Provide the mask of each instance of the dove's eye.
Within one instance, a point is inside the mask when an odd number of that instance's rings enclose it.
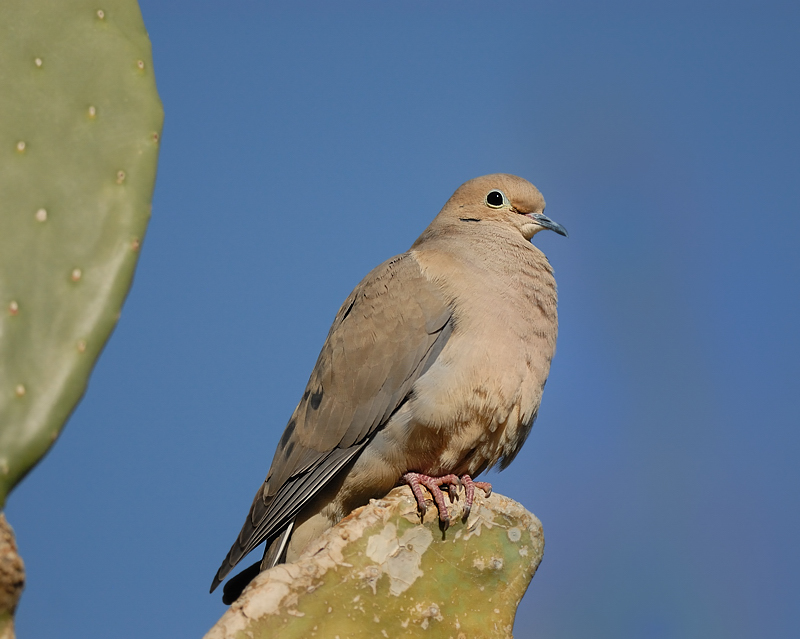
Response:
[[[497,190],[493,190],[488,193],[486,197],[486,201],[487,205],[493,208],[500,208],[506,203],[506,199],[504,195],[501,191]]]

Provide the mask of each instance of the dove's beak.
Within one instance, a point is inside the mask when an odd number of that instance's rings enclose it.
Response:
[[[551,230],[562,236],[568,237],[568,232],[563,226],[553,221],[542,213],[530,213],[526,215],[533,220],[544,229]]]

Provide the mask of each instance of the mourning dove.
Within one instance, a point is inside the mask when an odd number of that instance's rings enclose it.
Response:
[[[242,530],[214,578],[212,592],[242,558],[266,540],[264,558],[227,583],[223,600],[230,604],[257,572],[296,558],[310,542],[357,507],[383,495],[400,483],[409,483],[424,511],[423,484],[433,493],[443,525],[450,519],[439,486],[464,484],[469,507],[475,486],[488,491],[491,486],[471,479],[496,464],[505,469],[520,450],[536,417],[557,340],[557,292],[552,270],[544,254],[529,242],[536,233],[547,228],[565,236],[567,230],[544,215],[545,200],[529,181],[507,174],[492,174],[463,183],[409,250],[372,270],[346,299],[334,320],[303,395],[280,440],[266,479],[258,491]]]

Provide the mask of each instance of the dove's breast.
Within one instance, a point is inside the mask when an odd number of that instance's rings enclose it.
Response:
[[[428,466],[410,469],[430,475],[453,473],[474,475],[499,462],[504,466],[514,457],[526,439],[537,413],[554,352],[557,333],[556,286],[549,263],[540,251],[524,240],[504,242],[494,239],[486,247],[472,245],[469,255],[447,253],[439,247],[432,260],[422,251],[413,253],[427,277],[441,286],[454,311],[454,329],[449,341],[433,365],[415,384],[406,411],[404,428],[409,459],[426,460]],[[446,279],[437,277],[437,271],[450,273]]]

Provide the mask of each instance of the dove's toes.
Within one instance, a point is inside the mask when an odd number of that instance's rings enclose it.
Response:
[[[451,498],[460,486],[461,482],[457,476],[452,474],[439,477],[434,477],[418,473],[408,472],[400,480],[410,486],[417,502],[422,520],[427,509],[424,495],[421,488],[423,486],[428,489],[437,507],[441,524],[444,529],[448,528],[450,521],[450,515],[440,486],[447,484]]]
[[[491,495],[492,487],[490,483],[486,482],[477,482],[473,481],[469,474],[461,475],[461,482],[465,489],[465,493],[466,497],[463,518],[466,519],[470,514],[474,499],[474,491],[476,487],[482,490],[487,497]]]

